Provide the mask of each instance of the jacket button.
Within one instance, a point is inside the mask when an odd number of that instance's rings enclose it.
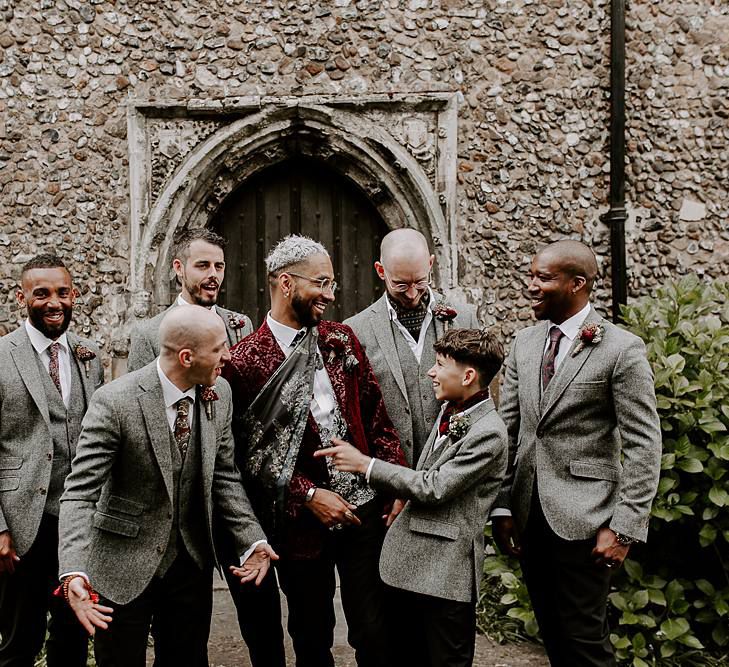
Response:
[[[405,409],[406,414],[410,414],[410,410],[408,406],[406,406]]]
[[[38,489],[39,494],[42,495],[46,495],[47,491],[45,488],[42,487]]]
[[[163,553],[163,549],[162,546],[158,546],[157,545],[156,550],[158,554],[162,554]]]
[[[169,511],[167,515],[169,519],[172,519],[173,518],[173,514],[174,513],[170,512]]]
[[[53,457],[53,455],[52,453],[48,453],[47,455],[47,459],[50,461],[52,461]]]
[[[536,436],[539,438],[543,437],[543,430],[540,428],[539,427],[536,431]]]

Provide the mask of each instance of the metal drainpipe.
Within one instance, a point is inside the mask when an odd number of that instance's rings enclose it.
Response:
[[[612,318],[616,323],[621,321],[620,307],[627,303],[626,249],[625,242],[625,223],[627,216],[625,205],[625,0],[611,0],[611,97],[610,126],[610,191],[609,195],[610,209],[602,217],[603,222],[610,226],[611,252]]]

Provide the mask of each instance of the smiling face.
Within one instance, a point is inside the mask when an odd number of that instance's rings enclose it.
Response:
[[[37,268],[26,271],[22,277],[21,289],[16,294],[18,303],[27,308],[28,317],[32,325],[47,337],[51,339],[58,339],[67,329],[71,320],[75,294],[70,275],[66,268]]]
[[[434,365],[427,373],[431,380],[436,399],[440,401],[453,401],[458,402],[463,399],[473,381],[474,369],[457,361],[451,357],[440,353],[436,353],[436,361]]]
[[[583,288],[585,284],[585,278],[579,275],[575,275],[565,267],[565,263],[556,252],[552,252],[548,249],[537,254],[532,262],[530,270],[530,280],[527,290],[531,300],[531,306],[535,315],[538,320],[548,320],[555,324],[559,324],[578,312],[587,303],[587,297]]]
[[[224,280],[225,268],[225,262],[223,249],[204,240],[197,239],[188,246],[183,258],[174,258],[173,267],[181,284],[181,294],[187,302],[209,308],[216,304],[221,284]]]
[[[334,280],[333,269],[330,258],[326,255],[317,254],[311,256],[291,270],[312,279],[291,276],[292,286],[290,305],[294,319],[303,327],[312,327],[317,325],[322,319],[327,306],[336,300],[334,294],[330,289],[323,291],[315,281],[329,278],[330,283]]]
[[[403,254],[393,254],[387,258],[385,266],[380,262],[375,262],[375,268],[380,278],[384,281],[387,292],[391,299],[406,309],[411,310],[417,307],[429,287],[434,256],[428,255],[426,251]]]

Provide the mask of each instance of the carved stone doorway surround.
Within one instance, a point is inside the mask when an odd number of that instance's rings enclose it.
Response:
[[[457,285],[456,214],[457,101],[455,93],[429,93],[413,95],[267,97],[233,98],[211,101],[192,100],[184,104],[131,101],[128,108],[128,127],[131,209],[131,272],[128,286],[132,299],[134,318],[146,317],[171,301],[170,243],[177,229],[205,226],[227,195],[259,170],[298,154],[321,160],[355,182],[369,197],[390,228],[411,227],[421,230],[432,243],[436,257],[436,282],[447,291]]]

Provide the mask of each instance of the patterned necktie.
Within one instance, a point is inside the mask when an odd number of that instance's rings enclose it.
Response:
[[[60,376],[59,357],[60,343],[54,341],[49,348],[49,374],[59,393],[62,395],[62,392]]]
[[[177,414],[174,426],[174,438],[183,460],[185,456],[189,445],[191,431],[188,419],[190,408],[192,402],[190,398],[185,397],[176,402],[177,410]]]
[[[543,359],[542,370],[542,389],[545,391],[555,373],[555,364],[560,342],[565,335],[559,327],[553,326],[549,331],[550,342]]]

